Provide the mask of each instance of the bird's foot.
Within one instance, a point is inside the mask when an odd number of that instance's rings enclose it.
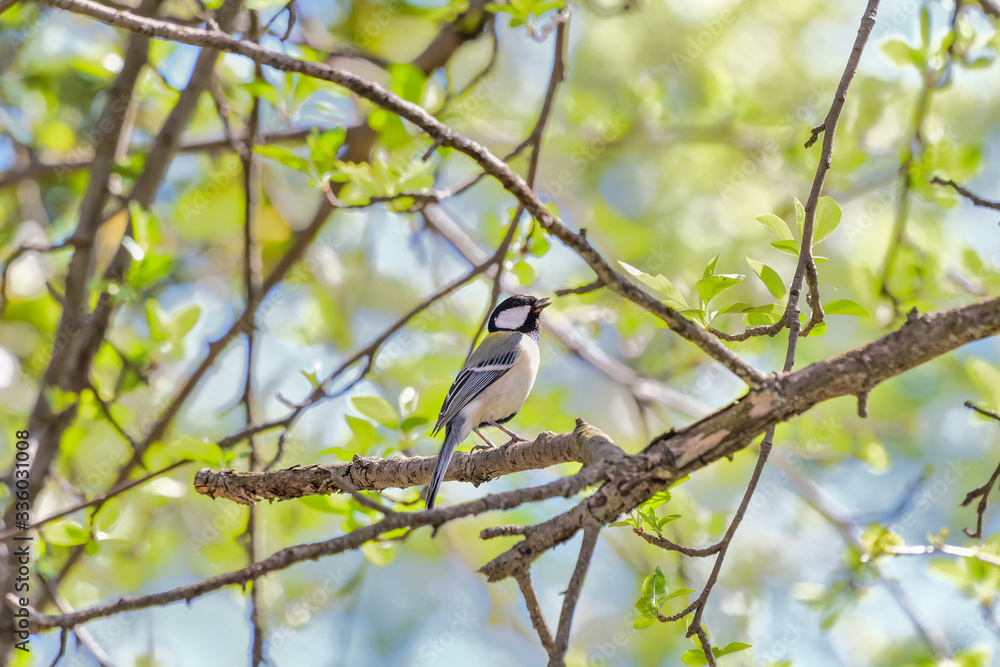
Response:
[[[474,446],[471,450],[471,452],[475,452],[481,450],[487,450],[497,447],[490,440],[477,429],[474,429],[474,432],[483,440],[485,444],[481,444]]]
[[[510,444],[516,442],[525,442],[528,440],[520,436],[499,423],[494,421],[489,421],[488,424],[502,431],[509,436],[510,436],[511,440],[505,444]]]

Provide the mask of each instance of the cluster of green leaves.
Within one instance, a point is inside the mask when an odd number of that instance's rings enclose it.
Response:
[[[690,476],[684,476],[673,483],[669,488],[659,492],[628,513],[627,519],[609,524],[614,527],[625,526],[631,527],[635,532],[642,532],[647,529],[655,531],[659,536],[664,526],[672,521],[682,518],[680,514],[672,514],[658,518],[656,514],[657,509],[671,500],[671,494],[669,490],[689,480]]]
[[[255,146],[254,151],[289,168],[307,175],[314,187],[326,191],[330,182],[345,184],[337,199],[350,206],[368,204],[374,196],[390,197],[405,191],[419,191],[433,186],[433,162],[423,160],[412,149],[402,148],[392,151],[382,148],[371,162],[356,163],[339,160],[337,156],[346,136],[345,128],[335,128],[321,133],[315,127],[307,139],[308,154],[304,156],[284,147],[273,145]],[[386,203],[394,210],[403,211],[413,204],[413,197],[399,197]],[[412,72],[414,68],[406,68],[405,72]],[[389,134],[383,129],[383,139]],[[386,115],[398,121],[399,117]],[[408,145],[409,135],[404,131]]]
[[[995,30],[989,40],[978,46],[976,31],[967,14],[963,13],[956,17],[953,30],[948,30],[936,44],[932,38],[931,16],[927,6],[922,6],[920,12],[920,33],[921,41],[918,47],[911,46],[902,38],[891,38],[881,44],[880,49],[889,60],[901,67],[914,67],[923,72],[930,70],[942,70],[951,59],[968,69],[980,69],[988,67],[996,61],[1000,44],[1000,37]]]
[[[710,307],[713,300],[726,290],[742,282],[746,276],[742,274],[716,274],[720,254],[716,255],[705,266],[702,277],[695,285],[698,296],[698,308],[691,307],[683,294],[669,279],[662,275],[652,276],[624,262],[619,262],[626,271],[638,280],[666,297],[665,302],[686,317],[706,328],[710,327],[717,316],[729,313],[742,313],[744,326],[772,325],[781,320],[787,304],[787,289],[779,273],[769,265],[747,257],[747,263],[777,302],[759,305],[740,302],[732,303],[713,311]],[[832,198],[823,196],[818,201],[814,224],[813,247],[827,238],[835,231],[841,222],[842,210]],[[759,215],[756,220],[775,233],[780,239],[770,244],[777,250],[798,257],[802,242],[795,240],[785,220],[774,214]],[[831,315],[869,316],[864,308],[854,301],[839,298],[823,305],[824,313]],[[800,239],[803,233],[806,214],[805,207],[795,198],[794,204]],[[822,335],[827,329],[823,321],[813,329],[813,335]],[[813,255],[816,262],[826,262],[827,258]],[[803,313],[800,318],[804,321],[806,317]]]
[[[646,577],[642,583],[640,590],[640,596],[635,605],[638,612],[633,624],[635,630],[641,630],[649,627],[661,618],[663,607],[668,601],[695,592],[689,588],[679,588],[671,592],[667,591],[666,578],[660,566],[657,566],[653,574]]]

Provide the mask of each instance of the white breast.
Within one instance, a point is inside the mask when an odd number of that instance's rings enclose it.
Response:
[[[540,352],[538,344],[530,336],[522,335],[519,344],[519,355],[513,367],[479,395],[463,410],[469,416],[471,425],[476,426],[486,421],[504,419],[520,411],[533,386],[539,366]]]

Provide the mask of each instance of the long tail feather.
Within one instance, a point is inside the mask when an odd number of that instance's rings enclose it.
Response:
[[[435,502],[436,496],[443,481],[453,454],[457,446],[467,434],[462,434],[463,428],[461,423],[455,423],[459,420],[453,420],[445,427],[445,439],[439,454],[433,477],[428,487],[426,497],[426,509],[433,509]]]

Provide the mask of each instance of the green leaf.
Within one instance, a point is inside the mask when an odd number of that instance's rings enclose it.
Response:
[[[847,315],[861,317],[869,317],[867,311],[861,306],[855,302],[850,300],[835,300],[827,303],[823,307],[824,313],[832,315]]]
[[[168,455],[172,461],[187,459],[217,466],[222,458],[222,451],[218,444],[205,438],[197,439],[190,436],[182,436],[179,440],[173,443],[162,452]]]
[[[921,42],[925,47],[929,47],[930,43],[930,16],[929,11],[926,5],[921,7],[920,14],[920,24]]]
[[[780,241],[772,242],[771,245],[778,250],[784,252],[793,256],[798,257],[800,250],[800,244],[798,241],[790,240]]]
[[[881,474],[887,471],[891,464],[891,458],[887,450],[880,442],[874,440],[870,440],[861,445],[857,453],[857,458],[868,465],[876,474]]]
[[[628,521],[617,521],[610,524],[608,525],[611,527],[624,527],[626,526],[631,527],[632,523]]]
[[[797,224],[799,232],[799,238],[801,239],[803,233],[805,217],[805,209],[801,202],[797,198],[793,199],[793,204],[795,209]]]
[[[726,655],[742,651],[753,647],[752,645],[740,642],[730,642],[726,647],[717,650],[713,648],[713,652],[716,657],[720,657]]]
[[[697,290],[703,301],[706,305],[717,295],[742,281],[746,275],[738,274],[721,274],[711,276],[698,281],[696,285]]]
[[[388,566],[394,561],[397,550],[398,542],[369,542],[361,546],[361,552],[369,562],[377,566]]]
[[[545,255],[549,250],[551,244],[545,235],[537,234],[531,239],[530,252],[534,255],[540,257]]]
[[[54,413],[60,413],[78,402],[79,398],[77,392],[66,391],[58,387],[52,386],[44,387],[43,393],[51,411]]]
[[[146,302],[146,308],[147,324],[149,328],[151,338],[157,342],[162,342],[167,340],[169,335],[168,326],[168,318],[154,299],[148,299]]]
[[[432,420],[427,415],[412,415],[404,419],[401,425],[401,428],[405,433],[419,426],[429,423]]]
[[[121,516],[121,501],[116,497],[112,497],[106,501],[97,514],[94,520],[94,526],[97,531],[109,533]]]
[[[136,201],[133,200],[129,202],[129,213],[132,226],[132,236],[134,240],[144,252],[149,250],[149,222],[150,214]]]
[[[747,257],[746,261],[765,285],[771,294],[778,300],[784,300],[786,293],[786,289],[780,276],[772,267]]]
[[[526,261],[521,261],[514,265],[512,271],[522,285],[527,286],[532,285],[537,277],[537,269]]]
[[[565,0],[537,0],[533,6],[531,11],[536,17],[541,15],[548,11],[562,9],[565,5]]]
[[[663,275],[652,276],[624,262],[619,261],[619,264],[631,275],[644,284],[667,297],[667,300],[676,304],[685,309],[689,307],[681,292]]]
[[[253,150],[260,155],[264,157],[275,161],[294,170],[304,173],[310,173],[310,166],[308,160],[298,156],[287,149],[276,146],[254,146]]]
[[[170,331],[173,339],[178,340],[183,338],[187,335],[197,322],[200,316],[201,308],[197,305],[192,305],[178,311],[171,319],[169,325]]]
[[[902,67],[915,66],[919,68],[923,66],[924,59],[921,51],[910,46],[904,41],[895,37],[881,44],[880,48],[884,55],[894,64]]]
[[[688,588],[681,588],[667,594],[661,602],[665,602],[670,600],[681,596],[690,594],[695,592],[694,589]]]
[[[718,254],[708,262],[704,270],[703,275],[704,279],[714,275],[717,264],[720,257],[722,253]]]
[[[390,90],[406,100],[415,104],[420,104],[426,78],[424,72],[418,67],[410,63],[396,63],[389,66],[388,70],[392,80]]]
[[[366,420],[350,415],[346,415],[346,421],[352,432],[352,439],[350,444],[350,448],[358,452],[367,452],[375,443],[377,436],[377,427]]]
[[[346,128],[336,128],[320,133],[317,128],[313,128],[313,133],[307,137],[307,144],[310,149],[310,157],[318,170],[322,172],[331,171],[336,168],[337,155],[346,137]]]
[[[817,244],[832,234],[839,225],[842,218],[842,211],[840,207],[832,198],[824,196],[819,199],[815,215],[815,221],[813,239],[813,245]]]
[[[827,333],[827,325],[826,320],[815,325],[812,329],[809,334],[810,337],[821,337]]]
[[[53,524],[45,528],[45,536],[48,541],[57,545],[70,546],[82,544],[90,540],[90,533],[77,522],[70,520],[64,520]]]
[[[650,614],[641,614],[635,618],[633,625],[635,630],[641,630],[649,627],[657,621],[657,617]]]
[[[657,493],[642,503],[641,507],[647,510],[653,510],[671,500],[670,492],[665,490]]]
[[[752,304],[737,302],[724,307],[714,313],[713,317],[716,316],[729,313],[740,313],[745,312],[755,307]]]
[[[705,310],[699,309],[692,309],[684,309],[678,310],[678,313],[690,320],[704,324],[704,321],[706,314]],[[663,328],[669,328],[668,325],[657,318],[655,321],[658,327]]]
[[[779,236],[780,239],[788,241],[793,239],[792,234],[784,220],[776,215],[772,214],[765,214],[755,217],[756,220],[770,229]]]
[[[707,658],[706,658],[703,650],[699,649],[691,649],[684,652],[681,657],[681,661],[686,665],[694,667],[702,666],[707,664]]]
[[[396,428],[399,421],[399,417],[395,409],[388,401],[381,397],[377,396],[361,396],[351,398],[351,402],[355,409],[356,409],[364,415],[390,428]]]
[[[1000,408],[1000,368],[979,357],[974,357],[966,362],[966,372],[984,400],[988,402],[991,408]]]

